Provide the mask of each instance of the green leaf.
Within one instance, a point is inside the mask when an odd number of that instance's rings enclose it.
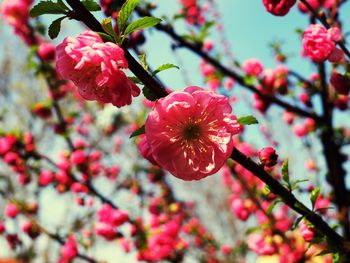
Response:
[[[256,80],[256,78],[250,75],[246,75],[243,80],[245,85],[254,85],[254,84]]]
[[[338,251],[337,253],[335,253],[333,254],[332,263],[336,263],[340,262],[340,255]]]
[[[239,118],[238,119],[238,123],[242,125],[247,125],[258,124],[258,123],[257,119],[253,116],[244,116]]]
[[[290,184],[289,171],[289,165],[288,165],[289,163],[288,158],[287,161],[286,159],[282,165],[281,174],[282,172],[282,178],[287,184],[288,182],[288,186]]]
[[[122,34],[126,26],[126,24],[131,14],[137,5],[140,1],[141,0],[127,0],[123,5],[118,15],[118,20],[119,32]]]
[[[106,41],[112,42],[114,41],[113,37],[105,33],[101,32],[95,32],[100,35],[103,40]]]
[[[142,84],[142,83],[137,77],[133,76],[128,76],[128,78],[136,84]]]
[[[249,235],[255,232],[257,232],[261,230],[261,227],[259,226],[257,227],[252,227],[248,229],[245,233],[245,235]]]
[[[215,25],[215,22],[213,21],[208,21],[210,22],[206,22],[201,29],[198,36],[198,41],[203,42],[205,38],[209,35],[209,32],[208,32],[210,28],[214,25]]]
[[[44,14],[66,14],[69,9],[61,0],[57,1],[59,2],[45,1],[41,1],[30,10],[30,16],[33,17],[37,17]]]
[[[126,36],[134,31],[154,26],[160,23],[162,20],[158,18],[152,17],[144,17],[142,18],[137,20],[128,25],[124,33]]]
[[[111,17],[107,17],[109,18],[104,19],[101,24],[102,26],[102,27],[107,34],[111,36],[116,40],[119,38],[117,34],[115,32],[112,24],[112,20]]]
[[[62,20],[66,18],[66,16],[62,16],[64,17],[61,17],[53,21],[49,27],[48,32],[48,33],[51,39],[53,39],[57,37],[59,33],[61,28],[61,24]]]
[[[140,54],[139,57],[140,58],[140,62],[143,68],[148,72],[148,67],[146,58],[146,54],[144,53],[145,54]]]
[[[296,228],[304,217],[305,216],[301,216],[297,218],[291,227],[291,230],[295,230]]]
[[[316,201],[320,193],[320,187],[315,188],[313,191],[312,191],[310,195],[310,199],[312,204],[312,208],[314,209]]]
[[[144,86],[144,89],[143,87],[142,92],[145,97],[146,98],[151,101],[156,101],[157,99],[157,98],[150,89],[146,86]]]
[[[300,188],[299,185],[300,183],[310,181],[307,179],[300,179],[302,180],[298,180],[292,183],[291,184],[290,186],[292,191],[293,191]]]
[[[132,133],[129,138],[132,138],[140,135],[145,133],[145,125],[142,126]]]
[[[277,204],[281,202],[281,200],[279,199],[277,199],[273,201],[266,211],[266,214],[269,215],[273,212],[272,211]]]
[[[81,1],[82,3],[85,7],[87,9],[92,12],[96,11],[100,11],[101,9],[100,5],[98,3],[93,0],[85,0]]]
[[[336,209],[333,207],[322,207],[317,209],[316,208],[315,212],[319,212],[323,211],[323,212],[330,209]]]
[[[164,64],[160,66],[153,72],[152,76],[154,76],[160,72],[171,68],[175,68],[179,69],[179,67],[173,64],[167,63],[168,64]]]

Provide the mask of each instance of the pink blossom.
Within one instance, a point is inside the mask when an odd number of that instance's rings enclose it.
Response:
[[[314,10],[315,10],[319,9],[321,5],[321,1],[319,0],[306,0],[306,3],[307,1]],[[308,6],[306,6],[302,3],[300,2],[298,5],[298,9],[302,12],[307,13],[305,12],[310,12],[307,7]]]
[[[19,157],[17,153],[13,152],[8,152],[4,155],[3,160],[5,163],[14,165],[19,159]]]
[[[318,213],[325,214],[327,213],[327,209],[325,208],[329,208],[331,205],[330,206],[330,201],[321,195],[317,198],[315,205],[315,209],[320,209]]]
[[[206,39],[203,44],[203,48],[204,50],[209,52],[210,51],[213,49],[214,45],[213,41],[209,39]]]
[[[296,3],[296,0],[263,0],[263,3],[267,11],[277,16],[283,16],[287,14],[292,6]]]
[[[0,235],[4,233],[6,229],[5,226],[4,222],[0,220]]]
[[[225,81],[224,85],[227,90],[232,90],[232,89],[235,84],[235,80],[231,78],[227,78]]]
[[[16,204],[13,203],[9,203],[5,208],[5,213],[4,211],[5,216],[6,216],[10,218],[14,218],[18,215],[19,211]]]
[[[1,6],[1,12],[4,16],[4,20],[9,24],[14,27],[20,27],[24,25],[22,24],[27,24],[27,21],[29,17],[29,10],[31,3],[32,5],[33,0],[4,0]]]
[[[203,61],[205,60],[201,61],[200,66],[200,71],[203,76],[207,77],[215,73],[216,71],[216,69],[211,65],[205,61]]]
[[[29,233],[32,227],[32,223],[30,221],[26,221],[22,224],[21,228],[24,233]]]
[[[243,200],[239,198],[235,198],[237,199],[233,199],[231,203],[231,209],[232,211],[237,217],[238,218],[243,221],[246,221],[249,217],[251,213],[250,212],[245,206],[245,204]]]
[[[243,71],[247,74],[252,76],[257,77],[262,73],[264,69],[262,64],[258,59],[252,58],[245,61],[242,66]]]
[[[66,185],[70,183],[71,182],[71,178],[68,172],[67,174],[67,171],[63,170],[62,170],[61,169],[57,171],[55,175],[55,179],[59,184]]]
[[[277,249],[273,243],[271,239],[272,238],[267,236],[265,237],[261,236],[263,235],[257,234],[253,234],[249,236],[247,240],[247,244],[249,248],[250,249],[260,255],[272,255],[276,253],[277,251]]]
[[[106,223],[100,222],[98,222],[95,226],[94,228],[97,235],[99,235],[103,237],[107,240],[112,240],[116,238],[116,234],[117,234],[116,230],[114,226]]]
[[[63,78],[70,79],[76,85],[81,96],[88,100],[96,100],[105,103],[111,103],[118,107],[131,104],[132,98],[140,95],[140,89],[131,81],[130,81],[122,70],[128,68],[128,64],[125,58],[123,49],[111,42],[103,43],[102,38],[96,33],[92,31],[85,31],[75,38],[67,37],[61,44],[56,47],[56,63],[57,69]]]
[[[311,102],[310,97],[306,92],[302,92],[299,96],[299,100],[305,104],[307,106],[311,106]]]
[[[326,8],[332,8],[338,3],[337,0],[324,0],[323,2],[323,6]]]
[[[308,132],[311,132],[315,130],[316,128],[316,123],[314,119],[310,118],[306,118],[305,121],[305,127]]]
[[[286,94],[288,90],[288,74],[289,70],[287,66],[283,65],[279,65],[274,69],[266,69],[263,74],[261,91],[265,94],[269,95],[273,95],[276,91],[282,94]]]
[[[28,25],[29,11],[31,5],[34,0],[6,0],[2,3],[0,11],[3,15],[6,22],[14,28],[15,34],[19,36],[26,44],[30,45],[34,44],[37,40],[31,32],[31,30]]]
[[[210,90],[214,91],[214,92],[218,89],[219,89],[221,85],[221,81],[217,78],[210,78],[212,79],[208,80],[207,84]]]
[[[8,136],[2,137],[0,139],[0,155],[4,155],[5,154],[9,151],[10,151],[14,144],[15,144],[17,140],[18,139],[14,136],[6,135]]]
[[[283,117],[282,117],[284,121],[288,124],[292,124],[295,118],[295,117],[294,113],[287,111],[283,113]]]
[[[336,72],[331,73],[330,82],[333,87],[337,93],[344,95],[348,95],[350,90],[350,79],[345,75],[340,74]]]
[[[70,188],[72,192],[77,193],[88,193],[89,191],[89,189],[83,184],[78,182],[74,182],[71,186]]]
[[[74,165],[81,165],[87,162],[88,158],[84,151],[82,150],[77,150],[73,152],[71,156],[71,160]]]
[[[229,254],[233,251],[233,248],[230,246],[226,245],[222,245],[221,248],[221,250],[224,255],[228,255]]]
[[[305,161],[305,164],[304,164],[307,169],[307,170],[311,171],[315,171],[317,170],[317,166],[315,160],[311,159],[309,159]]]
[[[312,241],[314,237],[314,232],[313,228],[309,226],[309,225],[304,222],[301,222],[300,227],[301,234],[304,240],[308,242]]]
[[[44,42],[40,44],[38,48],[38,54],[41,59],[45,61],[47,61],[54,60],[55,56],[55,47],[52,43],[46,42]]]
[[[297,137],[303,137],[308,134],[308,132],[306,128],[303,124],[297,124],[293,127],[293,131]]]
[[[98,210],[97,214],[99,221],[105,223],[110,224],[115,227],[117,227],[125,223],[128,219],[128,214],[125,212],[121,210],[117,209],[113,209],[110,205],[106,204],[105,204],[101,206],[102,207]]]
[[[49,170],[44,170],[40,173],[39,178],[39,185],[42,186],[46,186],[51,183],[54,177],[53,173]]]
[[[318,24],[312,24],[303,32],[303,38],[302,43],[303,47],[302,54],[311,58],[315,62],[322,62],[329,58],[333,61],[338,61],[342,59],[342,51],[336,48],[336,44],[335,42],[341,40],[341,31],[337,28],[331,28],[327,30],[322,26]]]
[[[277,162],[278,156],[276,153],[275,149],[271,147],[267,147],[262,149],[259,151],[259,157],[260,161],[264,166],[269,167],[273,167]]]
[[[141,139],[138,145],[138,148],[143,158],[144,158],[151,162],[152,164],[157,165],[157,162],[154,160],[151,149],[148,143],[147,138],[144,134],[143,136],[142,134]]]
[[[145,129],[148,142],[152,150],[153,157],[160,166],[169,171],[175,176],[184,180],[198,180],[215,173],[220,169],[229,157],[233,148],[233,135],[238,134],[240,130],[235,116],[231,113],[232,109],[226,97],[205,90],[201,88],[192,86],[187,88],[181,92],[174,92],[158,101],[146,120]]]
[[[77,244],[75,239],[73,235],[69,236],[66,242],[61,248],[61,257],[66,260],[71,260],[75,257],[76,257],[78,253]]]

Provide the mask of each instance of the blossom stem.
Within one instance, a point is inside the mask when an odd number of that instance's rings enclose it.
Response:
[[[329,242],[333,245],[339,248],[344,252],[350,252],[350,243],[347,241],[339,234],[330,227],[321,217],[321,216],[312,211],[303,204],[287,189],[283,186],[260,166],[242,153],[237,149],[235,147],[231,155],[231,158],[248,170],[261,180],[268,185],[273,193],[276,194],[282,198],[285,204],[286,204],[295,211],[302,215],[309,221],[328,238]]]

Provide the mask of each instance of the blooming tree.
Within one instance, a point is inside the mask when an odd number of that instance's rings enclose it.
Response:
[[[280,43],[271,44],[277,65],[274,69],[266,69],[263,62],[253,57],[241,62],[231,52],[221,24],[217,23],[220,13],[215,0],[179,0],[179,9],[170,17],[156,18],[157,6],[152,2],[136,0],[59,0],[55,1],[3,0],[1,10],[5,21],[23,41],[27,47],[29,73],[37,84],[22,90],[10,88],[5,66],[0,108],[1,206],[0,235],[7,243],[0,253],[9,251],[21,261],[56,262],[103,262],[106,256],[98,251],[105,246],[111,246],[114,251],[124,251],[122,256],[114,256],[112,262],[123,261],[130,254],[133,261],[160,262],[263,262],[350,262],[349,190],[347,186],[346,147],[349,143],[350,133],[343,121],[347,112],[350,87],[349,66],[350,53],[346,45],[346,34],[340,19],[340,11],[347,1],[335,0],[259,0],[271,16],[287,16],[291,10],[302,12],[309,21],[309,25],[299,32],[303,62],[312,64],[314,73],[309,77],[288,65],[289,54],[284,52]],[[180,69],[177,65],[166,63],[153,69],[146,56],[150,50],[142,46],[153,37],[150,29],[171,39],[173,52],[185,48],[200,58],[198,74],[203,78],[203,83],[188,83],[187,87],[176,89],[158,77],[162,71]],[[317,175],[317,181],[300,172],[299,163],[292,158],[299,153],[279,154],[282,145],[291,146],[290,138],[276,139],[274,128],[266,125],[272,111],[279,111],[271,122],[284,123],[311,156],[305,163],[308,173]],[[81,23],[85,28],[73,36],[60,29],[62,21],[69,26]],[[53,223],[46,219],[56,209],[66,217],[62,221]],[[260,129],[253,136],[254,140],[262,140],[266,147],[260,147],[247,139],[254,126]],[[244,97],[250,107],[248,115],[236,115]],[[220,193],[222,202],[218,205],[213,198],[205,199],[212,189]],[[215,26],[220,40],[216,42],[210,32]],[[49,24],[46,15],[60,16]],[[179,23],[188,31],[184,34],[179,33]],[[186,198],[182,198],[183,192],[193,192]],[[64,34],[63,41],[52,40]],[[231,235],[229,240],[222,238],[225,233]],[[321,159],[325,167],[316,166]],[[209,210],[215,213],[209,221]],[[195,203],[195,195],[201,198]],[[102,12],[107,18],[100,18]]]

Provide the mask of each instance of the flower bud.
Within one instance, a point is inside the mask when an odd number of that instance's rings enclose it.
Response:
[[[278,155],[277,155],[275,150],[271,147],[267,147],[262,149],[261,149],[259,153],[259,157],[260,161],[264,166],[268,167],[272,167],[277,164]]]
[[[330,81],[331,85],[333,86],[336,92],[342,95],[346,95],[349,93],[350,89],[350,79],[347,77],[343,75],[336,72],[334,72],[331,74]]]

